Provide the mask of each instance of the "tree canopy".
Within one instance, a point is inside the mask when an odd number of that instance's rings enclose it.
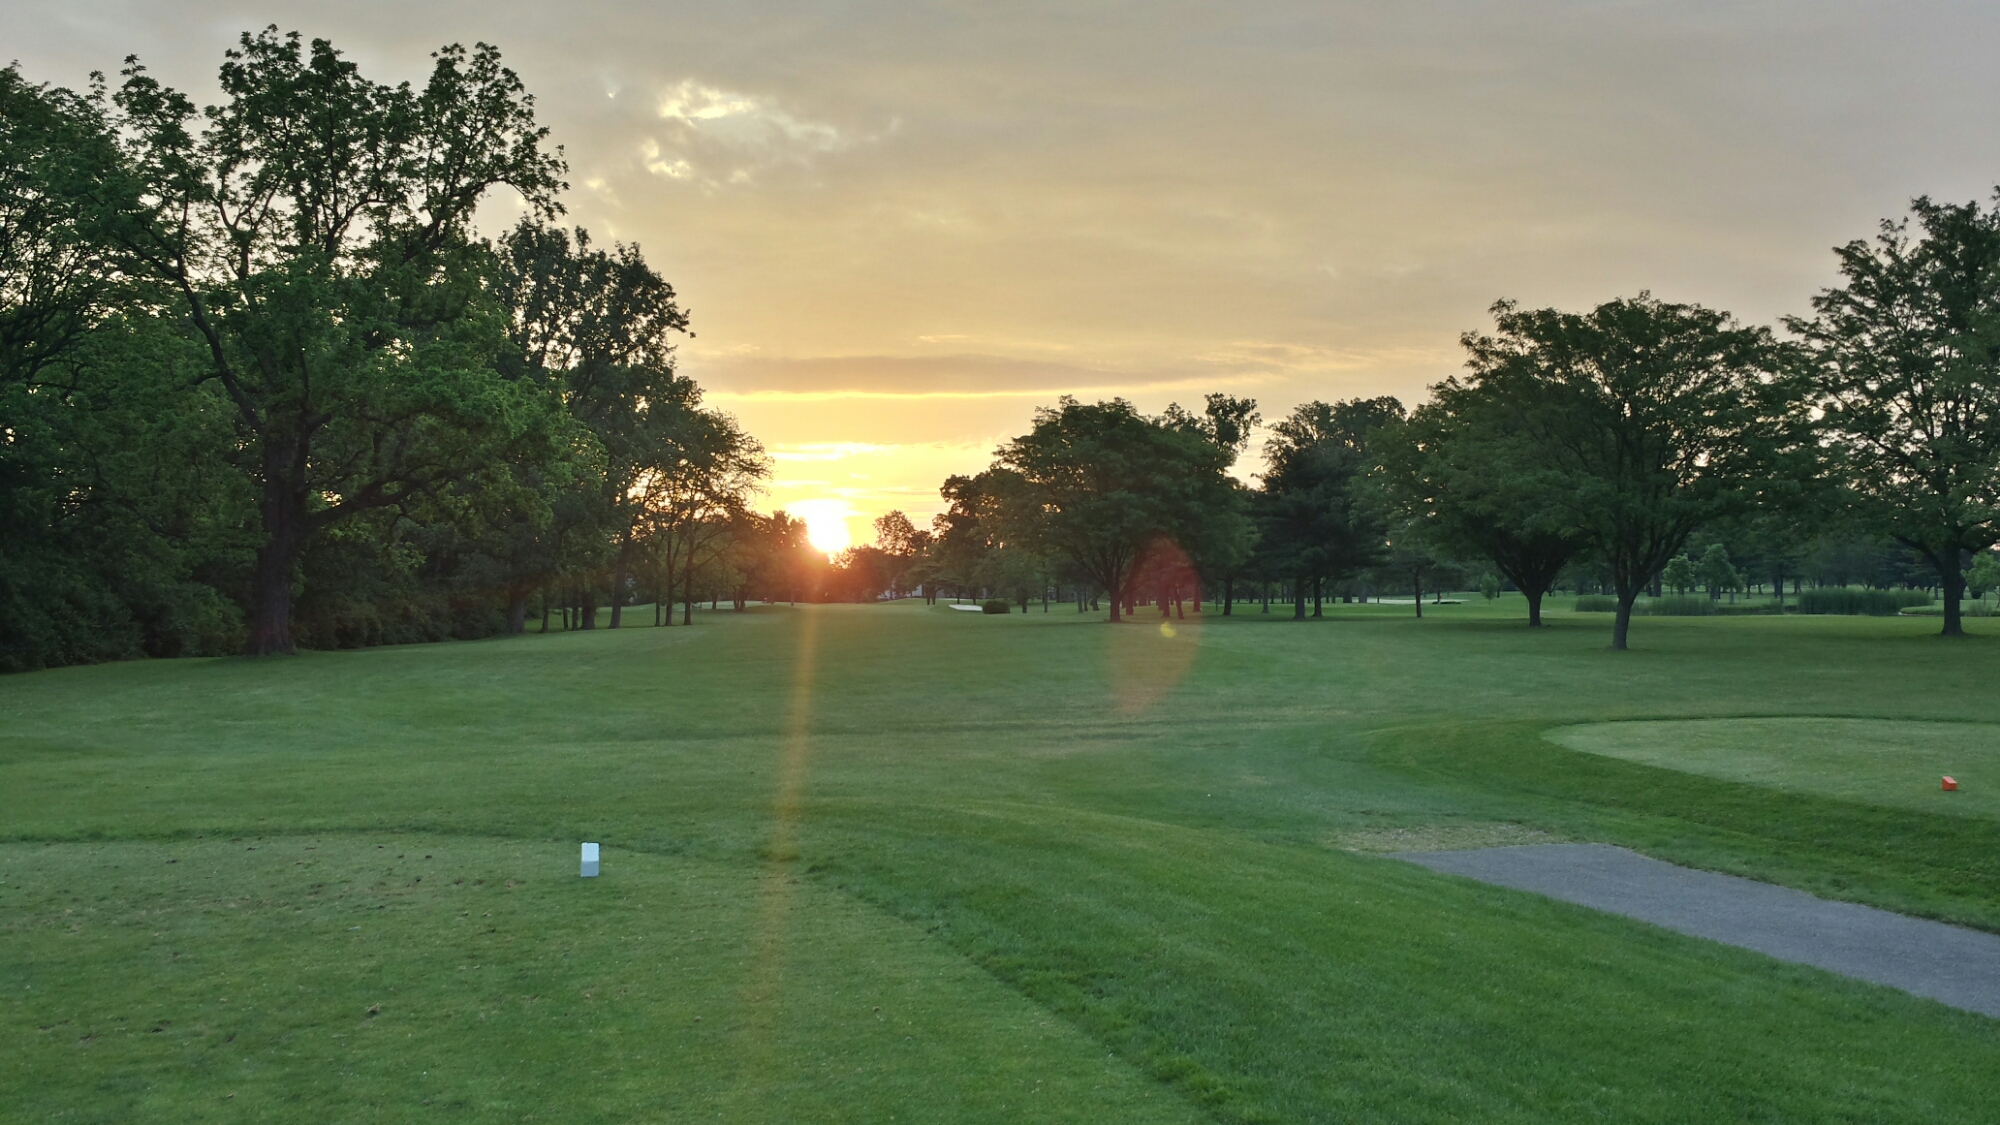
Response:
[[[1518,468],[1525,483],[1560,508],[1560,522],[1583,534],[1608,569],[1618,600],[1612,647],[1627,648],[1632,604],[1698,526],[1744,509],[1755,500],[1758,485],[1810,442],[1802,426],[1790,354],[1766,328],[1740,326],[1728,314],[1694,305],[1665,303],[1643,294],[1602,304],[1587,313],[1521,309],[1505,301],[1494,306],[1495,332],[1464,336],[1470,371],[1463,385],[1491,398],[1504,425],[1520,436],[1525,454]]]
[[[1911,205],[1917,231],[1913,237],[1908,221],[1885,222],[1874,241],[1855,240],[1837,249],[1844,284],[1814,297],[1815,317],[1790,321],[1812,347],[1826,431],[1839,454],[1838,475],[1863,522],[1921,555],[1936,572],[1944,592],[1944,634],[1960,635],[1964,568],[1970,555],[2000,540],[2000,207],[1940,204],[1921,197]]]
[[[1235,511],[1239,502],[1225,472],[1234,455],[1227,449],[1171,419],[1147,418],[1123,398],[1088,405],[1065,395],[1057,407],[1037,410],[1032,431],[1005,444],[997,454],[990,492],[998,498],[1002,537],[1064,558],[1109,595],[1112,621],[1119,621],[1133,571],[1154,544],[1199,540],[1217,518]]]

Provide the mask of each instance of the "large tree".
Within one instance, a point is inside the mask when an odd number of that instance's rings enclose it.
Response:
[[[998,497],[999,541],[1019,541],[1044,556],[1062,556],[1105,591],[1111,602],[1111,621],[1119,622],[1131,572],[1155,542],[1199,542],[1215,522],[1232,518],[1239,502],[1225,472],[1233,455],[1224,447],[1167,419],[1148,418],[1123,399],[1087,404],[1065,395],[1057,407],[1038,409],[1032,430],[1001,447],[986,493]]]
[[[1770,478],[1792,470],[1787,459],[1801,457],[1807,445],[1793,360],[1767,329],[1741,326],[1725,313],[1693,305],[1665,303],[1644,294],[1608,302],[1586,313],[1521,309],[1507,301],[1494,305],[1495,332],[1463,337],[1469,356],[1465,386],[1492,398],[1504,425],[1519,435],[1531,455],[1520,464],[1528,488],[1562,506],[1562,523],[1583,532],[1608,570],[1618,600],[1611,647],[1627,649],[1632,608],[1638,596],[1698,526],[1746,509]]]
[[[532,100],[490,46],[441,48],[424,88],[371,82],[323,39],[307,45],[272,28],[242,38],[220,69],[225,102],[198,115],[193,103],[129,62],[115,97],[129,167],[141,183],[144,208],[115,217],[116,243],[130,269],[166,287],[207,354],[204,378],[220,386],[233,406],[259,494],[260,545],[250,595],[249,653],[289,652],[295,567],[308,540],[345,519],[451,489],[534,430],[549,408],[531,383],[501,376],[502,323],[481,283],[485,259],[471,234],[474,211],[492,189],[510,186],[533,213],[554,214],[564,165],[534,121]]]
[[[1585,548],[1587,539],[1559,498],[1544,490],[1549,481],[1533,472],[1533,447],[1507,422],[1492,393],[1451,379],[1432,387],[1433,398],[1378,444],[1377,458],[1392,496],[1412,522],[1406,530],[1427,540],[1451,556],[1488,558],[1527,598],[1529,627],[1540,627],[1542,600],[1569,561]]]
[[[692,380],[675,372],[675,334],[688,333],[688,317],[670,284],[647,264],[638,246],[618,243],[609,251],[594,247],[586,230],[570,232],[526,218],[494,244],[493,288],[508,315],[508,334],[528,377],[555,390],[589,446],[572,450],[582,478],[577,492],[539,536],[555,543],[579,531],[578,544],[597,549],[577,558],[540,554],[593,592],[604,577],[594,572],[595,555],[610,553],[611,626],[621,625],[625,586],[638,562],[650,512],[642,498],[643,481],[680,461],[695,420],[700,392]],[[594,595],[586,594],[585,628],[594,625]]]
[[[214,652],[235,640],[236,609],[216,592],[232,578],[240,549],[243,493],[230,480],[233,439],[225,401],[205,388],[187,394],[201,357],[160,311],[162,292],[130,277],[106,230],[131,217],[140,202],[101,98],[28,83],[12,66],[0,69],[0,671],[127,656]]]
[[[1373,434],[1403,418],[1401,402],[1386,396],[1330,404],[1316,401],[1303,404],[1274,426],[1265,446],[1266,467],[1256,508],[1261,550],[1268,569],[1292,577],[1295,618],[1304,619],[1307,588],[1314,592],[1314,616],[1318,616],[1321,584],[1378,563],[1386,550],[1385,509],[1369,478],[1373,463],[1369,447]]]
[[[2000,206],[1938,204],[1921,197],[1911,205],[1918,233],[1913,238],[1908,222],[1885,222],[1873,242],[1858,240],[1837,249],[1845,283],[1814,298],[1816,317],[1789,322],[1815,350],[1826,430],[1841,456],[1841,473],[1863,524],[1921,555],[1935,571],[1943,592],[1943,634],[1962,635],[1961,607],[1966,559],[2000,539]]]

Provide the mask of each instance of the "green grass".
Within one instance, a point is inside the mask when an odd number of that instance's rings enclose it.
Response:
[[[1654,618],[1635,625],[1633,653],[1606,652],[1607,620],[1554,609],[1544,631],[1521,629],[1515,597],[1450,606],[1332,605],[1317,623],[1239,605],[1240,617],[1107,628],[1064,608],[993,617],[913,604],[697,613],[696,624],[251,660],[158,662],[61,670],[0,680],[0,1101],[30,1121],[467,1120],[1986,1121],[2000,1024],[1901,994],[1368,854],[1397,848],[1583,838],[2000,931],[2000,869],[1990,818],[1881,799],[1877,782],[1844,789],[1571,749],[1546,733],[1726,718],[1742,746],[1787,760],[1788,717],[1971,723],[1987,720],[2000,646],[1934,638],[1934,621],[1834,617]],[[605,877],[575,879],[577,841],[605,843]]]
[[[1564,728],[1550,733],[1552,740],[1572,749],[1779,790],[1811,793],[1845,800],[1910,809],[1932,816],[1970,816],[2000,820],[2000,724],[1786,717],[1603,723]],[[1957,792],[1943,791],[1940,778],[1950,775],[1962,785]]]

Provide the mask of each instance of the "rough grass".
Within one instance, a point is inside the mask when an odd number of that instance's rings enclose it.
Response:
[[[1629,654],[1608,653],[1605,619],[1554,613],[1550,630],[1528,631],[1515,599],[1441,607],[1329,606],[1327,619],[1295,625],[1279,613],[1109,629],[1058,606],[1000,619],[911,605],[702,612],[695,625],[251,660],[160,661],[0,679],[0,1077],[0,1104],[66,1120],[564,1120],[1985,1121],[2000,1024],[1882,989],[1358,852],[1536,837],[1610,840],[1676,859],[2000,930],[2000,869],[1989,820],[1669,769],[1554,745],[1544,732],[1583,723],[1781,715],[1981,721],[1998,652],[1987,638],[1942,642],[1923,621],[1835,617],[1646,619]],[[606,844],[604,878],[574,878],[578,840]]]

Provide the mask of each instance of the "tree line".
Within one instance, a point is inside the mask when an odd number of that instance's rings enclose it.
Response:
[[[520,81],[491,46],[440,48],[422,85],[372,82],[328,43],[270,29],[242,36],[220,67],[222,102],[201,108],[129,59],[115,82],[97,74],[82,93],[0,73],[0,670],[148,654],[253,652],[524,631],[532,609],[587,629],[642,596],[688,615],[697,597],[790,593],[807,556],[802,522],[749,508],[770,468],[762,447],[675,369],[675,340],[692,333],[674,290],[631,244],[606,248],[559,224],[565,165]],[[494,195],[511,196],[524,217],[500,237],[480,237],[472,220]]]
[[[565,165],[520,81],[491,46],[440,48],[422,85],[371,81],[328,43],[266,28],[224,54],[220,103],[201,108],[132,61],[77,93],[0,68],[0,670],[149,655],[326,647],[565,627],[619,626],[634,603],[690,621],[695,603],[978,591],[1021,601],[1057,594],[1121,619],[1139,608],[1280,595],[1303,618],[1362,579],[1415,592],[1487,566],[1528,597],[1530,625],[1556,582],[1585,574],[1615,598],[1613,646],[1625,648],[1636,599],[1664,583],[1720,588],[1730,555],[1754,558],[1779,590],[1809,570],[1873,576],[1925,567],[1943,596],[1943,632],[1958,635],[1965,582],[1991,583],[2000,500],[2000,209],[1915,200],[1909,215],[1837,250],[1842,281],[1776,330],[1642,293],[1578,312],[1495,304],[1490,328],[1463,336],[1467,365],[1412,412],[1392,397],[1306,403],[1267,425],[1254,401],[1221,394],[1150,416],[1123,400],[1048,406],[979,473],[944,482],[945,509],[923,529],[899,512],[877,521],[877,542],[827,562],[809,550],[801,521],[750,507],[770,469],[762,447],[674,367],[691,322],[673,289],[633,245],[602,246],[561,223]],[[486,238],[473,220],[497,196],[520,209],[516,226]],[[1263,468],[1245,480],[1234,470],[1260,436]]]
[[[1177,406],[1148,417],[1122,399],[1089,404],[1069,398],[1036,413],[1030,431],[999,448],[990,469],[944,483],[948,509],[914,547],[908,535],[884,538],[904,574],[994,593],[1060,587],[1108,601],[1114,622],[1144,602],[1162,607],[1218,594],[1228,614],[1240,582],[1281,587],[1301,619],[1335,586],[1369,574],[1414,592],[1420,615],[1425,580],[1458,563],[1488,564],[1527,597],[1529,625],[1541,624],[1541,600],[1563,575],[1591,575],[1615,598],[1612,647],[1626,648],[1636,600],[1663,583],[1716,590],[1738,578],[1722,539],[1754,558],[1779,593],[1808,569],[1867,575],[1919,565],[1942,594],[1944,634],[1960,635],[1967,577],[1990,587],[2000,526],[2000,209],[1915,200],[1909,216],[1836,250],[1843,282],[1811,299],[1812,315],[1786,318],[1783,334],[1698,305],[1669,303],[1644,293],[1578,312],[1495,304],[1491,329],[1465,334],[1466,371],[1435,385],[1414,412],[1388,397],[1302,405],[1264,429],[1264,469],[1245,484],[1229,472],[1261,421],[1254,401],[1212,394],[1199,414]],[[1699,564],[1687,551],[1706,540]]]

